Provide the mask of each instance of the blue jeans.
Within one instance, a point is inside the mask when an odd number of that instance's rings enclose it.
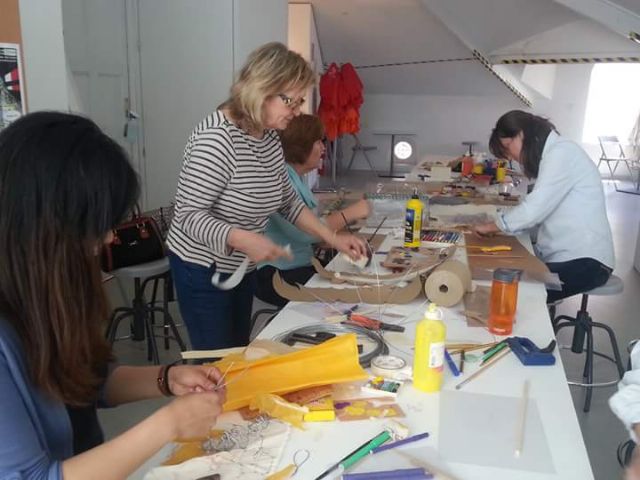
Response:
[[[249,341],[251,312],[256,282],[256,271],[246,274],[241,283],[232,290],[225,291],[215,288],[211,283],[211,278],[215,270],[215,265],[208,268],[194,263],[184,261],[175,254],[170,252],[169,259],[181,314],[187,328],[193,349],[200,350],[216,349],[247,345]],[[230,274],[221,274],[221,280],[228,278]]]

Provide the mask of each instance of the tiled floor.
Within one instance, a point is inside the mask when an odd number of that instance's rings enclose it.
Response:
[[[629,341],[640,336],[639,316],[640,308],[640,274],[633,269],[633,259],[640,220],[640,197],[616,192],[611,182],[604,182],[609,217],[614,237],[617,260],[615,274],[623,279],[625,286],[624,293],[611,297],[591,297],[589,304],[589,311],[594,319],[611,325],[616,332],[626,362],[626,346]],[[591,410],[588,414],[582,413],[583,391],[576,387],[572,387],[572,394],[596,480],[609,480],[621,477],[615,454],[617,445],[627,438],[625,430],[609,410],[607,402],[615,387],[599,389],[594,394]],[[107,438],[115,435],[143,418],[164,403],[163,399],[101,411],[100,416]],[[123,340],[116,343],[115,351],[123,363],[146,364],[145,344]],[[359,188],[377,179],[369,172],[352,172],[339,182],[341,186]],[[563,351],[563,359],[569,378],[577,378],[581,376],[583,358]],[[614,369],[606,361],[599,359],[595,362],[596,381],[605,381],[615,375]],[[574,314],[578,307],[579,298],[571,298],[559,306],[558,314]],[[168,352],[161,351],[161,360],[168,362],[178,358],[178,350],[173,346]],[[115,286],[111,288],[114,305],[122,304],[121,296]],[[570,332],[561,334],[560,343],[570,343]],[[596,338],[596,349],[600,344],[606,352],[607,345],[604,338]],[[180,318],[174,303],[172,309],[175,317]],[[328,182],[323,178],[323,186]],[[121,333],[125,333],[126,325]]]

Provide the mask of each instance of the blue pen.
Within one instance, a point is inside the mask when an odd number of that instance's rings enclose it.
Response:
[[[372,452],[374,454],[400,446],[417,441],[428,437],[429,433],[426,432],[412,436],[384,445],[382,445],[374,449]]]
[[[447,349],[445,349],[445,358],[448,365],[453,375],[456,377],[460,375],[460,370],[459,372],[458,368],[452,358]]]

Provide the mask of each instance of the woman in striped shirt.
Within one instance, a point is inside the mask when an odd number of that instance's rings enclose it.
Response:
[[[191,135],[185,149],[176,197],[175,214],[168,237],[170,260],[180,307],[194,349],[212,349],[246,345],[249,339],[252,304],[256,281],[255,263],[290,255],[283,245],[276,245],[263,234],[269,215],[277,212],[300,229],[325,241],[337,249],[356,259],[366,254],[364,243],[355,236],[336,233],[323,224],[304,204],[290,184],[277,131],[285,129],[291,119],[300,114],[305,92],[315,82],[315,75],[305,60],[279,43],[270,43],[259,48],[251,54],[231,89],[231,97],[213,113],[200,122]],[[238,269],[246,257],[250,260],[249,268],[239,284],[228,290],[214,287],[211,282],[213,273],[219,272],[223,281]]]

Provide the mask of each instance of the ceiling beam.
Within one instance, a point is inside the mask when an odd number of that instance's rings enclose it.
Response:
[[[452,32],[472,54],[474,58],[511,92],[515,96],[528,107],[531,107],[533,103],[530,97],[529,91],[524,84],[514,77],[507,78],[502,74],[494,69],[487,56],[474,47],[462,31],[456,26],[456,19],[450,13],[446,7],[446,1],[444,5],[442,0],[422,0],[423,5],[435,16],[442,22],[444,26]]]
[[[492,64],[518,65],[519,64],[544,65],[548,64],[555,65],[594,64],[597,63],[640,63],[640,54],[635,56],[631,55],[620,56],[614,55],[564,55],[534,54],[522,54],[520,55],[497,55],[490,58]]]
[[[554,0],[558,3],[592,20],[601,24],[626,38],[630,38],[630,34],[633,32],[640,35],[640,15],[637,14],[609,0]]]

